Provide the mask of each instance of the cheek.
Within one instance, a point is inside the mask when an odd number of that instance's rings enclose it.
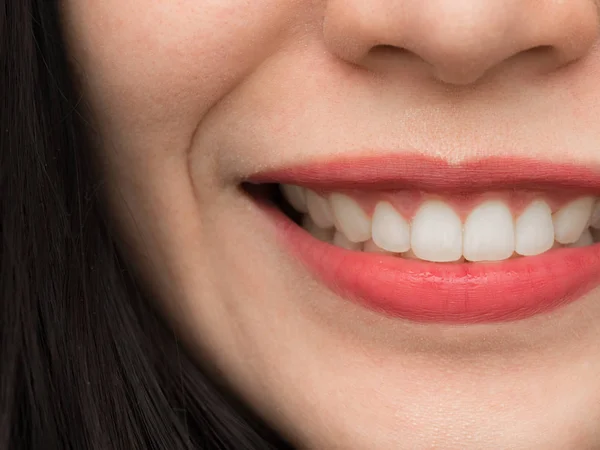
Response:
[[[128,0],[68,0],[63,10],[63,16],[69,50],[89,101],[103,134],[108,132],[112,139],[129,141],[138,133],[143,135],[188,134],[188,140],[206,111],[237,84],[273,50],[282,35],[284,25],[298,13],[289,1],[289,6],[280,0]]]

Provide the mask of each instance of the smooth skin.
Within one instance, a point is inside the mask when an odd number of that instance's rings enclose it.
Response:
[[[208,366],[273,425],[301,449],[599,449],[600,445],[600,289],[561,310],[517,322],[460,326],[421,324],[387,318],[338,297],[312,278],[275,239],[250,199],[238,190],[239,182],[257,171],[342,156],[415,152],[456,162],[491,156],[523,157],[600,167],[600,62],[598,4],[590,0],[62,0],[62,12],[70,56],[99,138],[97,152],[104,176],[109,207],[122,232],[123,247],[153,291],[167,318],[202,364]]]

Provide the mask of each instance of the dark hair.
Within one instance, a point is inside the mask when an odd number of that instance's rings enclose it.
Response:
[[[57,0],[1,0],[0,5],[0,267],[0,449],[174,449],[251,449],[292,448],[222,385],[207,375],[178,344],[176,333],[165,325],[119,252],[110,223],[100,201],[101,179],[95,174],[85,124],[79,111],[60,31]]]

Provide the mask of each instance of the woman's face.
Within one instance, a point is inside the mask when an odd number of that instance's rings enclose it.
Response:
[[[600,442],[600,258],[587,231],[594,197],[600,193],[600,62],[598,4],[586,0],[62,0],[63,18],[71,57],[96,127],[110,208],[122,231],[123,247],[157,297],[166,316],[202,362],[224,378],[236,392],[299,447],[352,449],[391,448],[596,448]],[[312,220],[302,219],[315,238],[265,203],[264,195],[243,182],[301,185],[290,198],[298,211],[309,209]],[[582,248],[563,248],[581,238]]]

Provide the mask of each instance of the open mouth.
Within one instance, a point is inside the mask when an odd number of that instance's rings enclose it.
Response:
[[[364,160],[314,165],[257,175],[252,180],[249,191],[262,193],[255,198],[273,220],[290,249],[311,271],[315,276],[337,294],[389,315],[420,321],[453,322],[479,322],[521,319],[553,309],[578,298],[600,283],[600,205],[598,198],[598,176],[586,168],[546,165],[537,162],[507,161],[457,167],[438,161]]]

